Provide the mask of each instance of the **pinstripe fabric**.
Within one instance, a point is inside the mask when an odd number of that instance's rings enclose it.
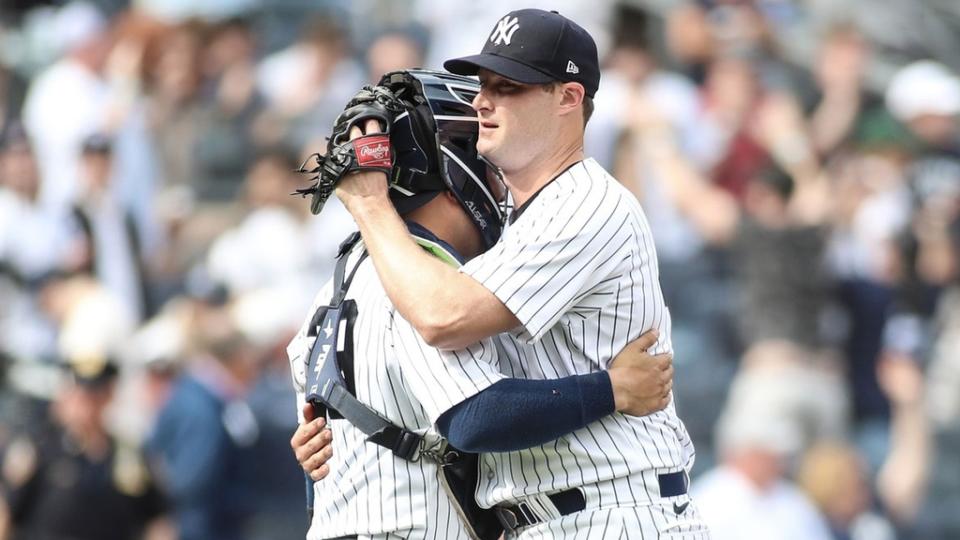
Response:
[[[541,191],[491,250],[467,263],[462,269],[498,296],[523,324],[512,336],[498,336],[505,355],[500,357],[501,369],[507,376],[540,379],[562,377],[605,369],[614,355],[643,332],[656,327],[661,336],[650,352],[659,353],[671,351],[670,316],[660,289],[656,255],[647,221],[636,199],[592,159],[570,167]],[[554,442],[524,451],[483,455],[478,500],[484,506],[517,501],[519,497],[552,492],[611,479],[635,476],[648,469],[690,470],[696,452],[672,401],[666,409],[643,418],[614,414]],[[625,491],[613,493],[611,504],[626,506],[658,502],[657,490],[640,482],[627,482]]]
[[[354,328],[354,371],[357,398],[391,421],[408,429],[429,434],[431,441],[440,439],[430,428],[443,412],[502,378],[495,366],[495,345],[489,340],[456,352],[441,352],[426,345],[408,322],[396,314],[377,277],[372,262],[368,259],[361,264],[346,298],[357,301],[359,313]],[[314,517],[307,538],[312,540],[356,534],[378,538],[454,539],[467,537],[461,521],[439,483],[437,466],[427,458],[412,463],[395,457],[388,449],[365,441],[365,435],[344,420],[332,420],[334,455],[330,462],[330,476],[315,484]],[[288,347],[298,403],[303,403],[307,360],[312,339],[307,337],[309,320],[316,306],[328,302],[333,292],[329,283],[317,297],[304,325]],[[356,258],[360,251],[356,248],[350,256]]]
[[[710,540],[710,535],[693,503],[687,507],[681,519],[674,514],[672,505],[660,504],[633,507],[606,508],[580,512],[554,520],[522,529],[517,534],[507,535],[507,539],[536,540],[591,540],[595,539],[626,540]]]

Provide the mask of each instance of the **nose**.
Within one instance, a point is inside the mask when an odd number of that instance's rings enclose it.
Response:
[[[491,106],[491,103],[489,99],[486,95],[484,90],[481,86],[480,90],[473,99],[471,104],[475,111],[480,112],[484,110],[490,110]]]

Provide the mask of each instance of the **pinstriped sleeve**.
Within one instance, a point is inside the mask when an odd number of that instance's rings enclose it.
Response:
[[[497,353],[492,339],[483,340],[465,349],[454,351],[442,351],[428,346],[411,325],[398,314],[393,314],[391,329],[394,352],[405,383],[413,397],[425,410],[431,422],[435,423],[442,414],[456,405],[480,392],[505,377],[497,370]]]

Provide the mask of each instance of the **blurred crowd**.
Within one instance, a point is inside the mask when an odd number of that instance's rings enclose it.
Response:
[[[305,157],[322,148],[332,122],[354,91],[394,69],[440,66],[443,59],[478,51],[490,26],[515,5],[505,1],[172,0],[4,1],[0,7],[0,539],[302,539],[306,526],[302,474],[287,444],[297,419],[285,350],[320,285],[329,277],[337,247],[355,225],[334,200],[316,217],[293,192],[307,180],[294,172]],[[673,315],[677,406],[698,448],[692,491],[717,540],[871,540],[960,538],[960,245],[960,7],[948,0],[596,0],[528,3],[557,10],[580,22],[598,39],[604,69],[585,149],[638,196],[657,241],[663,290]]]

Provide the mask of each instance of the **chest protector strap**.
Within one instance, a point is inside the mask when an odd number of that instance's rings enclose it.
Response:
[[[354,301],[345,299],[349,287],[357,270],[367,255],[365,249],[348,275],[347,266],[349,255],[361,238],[357,232],[340,246],[334,277],[334,295],[329,304],[318,308],[311,320],[307,336],[316,338],[308,356],[306,401],[313,405],[317,417],[324,415],[331,419],[345,419],[368,436],[367,441],[385,447],[402,459],[409,461],[415,460],[421,447],[422,436],[393,423],[355,397],[353,355],[353,330],[357,315],[357,307]]]

